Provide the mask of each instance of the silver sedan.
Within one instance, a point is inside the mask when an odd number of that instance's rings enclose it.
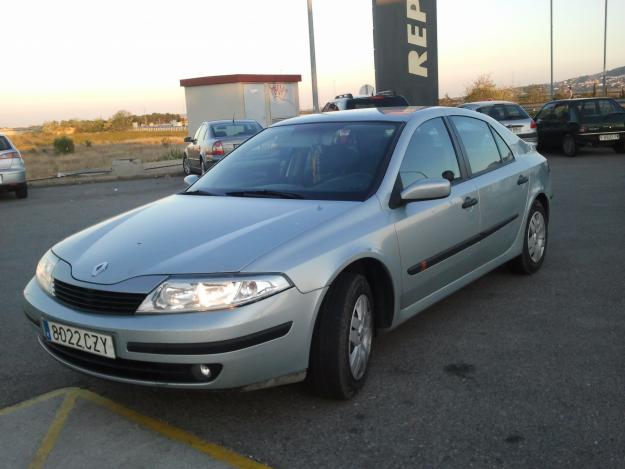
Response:
[[[396,327],[438,301],[506,262],[524,275],[538,271],[546,256],[551,189],[547,160],[494,119],[459,108],[406,108],[358,110],[306,116],[280,122],[247,141],[200,178],[187,176],[187,190],[112,218],[61,241],[44,255],[24,293],[24,309],[44,350],[58,361],[80,372],[127,383],[211,389],[234,388],[254,389],[306,379],[319,394],[344,399],[352,397],[365,383],[376,334]]]
[[[0,192],[5,191],[10,191],[14,192],[17,198],[26,198],[28,194],[26,179],[26,173],[23,160],[20,153],[10,140],[4,135],[0,134]]]
[[[537,145],[538,140],[537,127],[536,123],[519,104],[506,101],[483,101],[479,102],[466,103],[461,106],[462,108],[469,109],[485,114],[497,120],[526,142]]]

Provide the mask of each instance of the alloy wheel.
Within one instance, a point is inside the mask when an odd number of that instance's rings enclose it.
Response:
[[[349,345],[348,349],[350,369],[354,379],[360,379],[365,374],[371,350],[373,335],[371,304],[367,295],[361,294],[356,301],[352,313],[351,322],[349,332]]]

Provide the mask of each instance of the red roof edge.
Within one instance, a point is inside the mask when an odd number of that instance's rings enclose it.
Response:
[[[276,82],[301,82],[301,75],[262,74],[236,74],[232,75],[227,75],[200,77],[195,78],[181,79],[180,82],[180,86],[185,87],[235,83],[253,83]]]

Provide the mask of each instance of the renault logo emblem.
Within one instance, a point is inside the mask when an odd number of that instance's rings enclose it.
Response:
[[[105,262],[98,264],[93,268],[91,273],[92,277],[94,277],[100,274],[105,271],[108,267],[109,263],[105,261]]]

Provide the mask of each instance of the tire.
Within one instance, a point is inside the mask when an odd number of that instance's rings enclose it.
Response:
[[[184,155],[182,164],[183,168],[183,171],[185,175],[186,176],[190,174],[191,174],[191,169],[190,164],[186,155],[185,157]]]
[[[313,335],[307,380],[310,386],[321,396],[344,400],[352,398],[363,386],[367,377],[373,342],[374,326],[374,303],[370,287],[365,277],[360,274],[348,272],[340,275],[332,285],[321,307]]]
[[[625,140],[622,140],[613,147],[614,151],[621,154],[625,153]]]
[[[510,262],[510,267],[515,271],[519,273],[529,275],[538,271],[541,267],[544,261],[546,255],[548,242],[548,220],[545,209],[540,201],[535,200],[528,215],[526,226],[524,230],[524,241],[523,250],[521,254]]]
[[[572,134],[566,134],[563,139],[562,144],[562,150],[566,156],[571,157],[577,156],[578,147]]]
[[[26,183],[22,183],[15,191],[15,194],[18,199],[22,199],[27,198],[28,192],[28,188]]]

